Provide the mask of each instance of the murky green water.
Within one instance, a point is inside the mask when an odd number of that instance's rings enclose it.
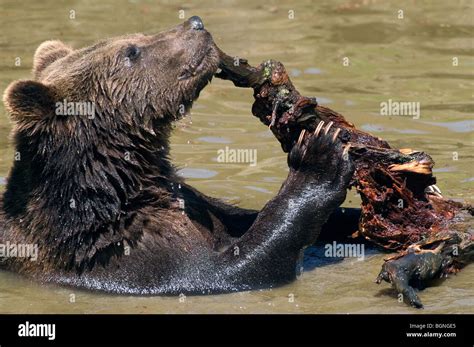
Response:
[[[186,17],[199,14],[221,48],[228,53],[245,57],[254,65],[269,57],[284,62],[295,84],[303,94],[318,97],[320,103],[339,111],[359,127],[385,138],[395,147],[407,147],[427,151],[435,158],[439,186],[445,196],[474,203],[473,141],[474,137],[473,103],[474,56],[473,1],[352,1],[300,2],[288,1],[238,1],[188,2],[184,5],[171,1],[0,1],[0,90],[4,90],[11,81],[29,77],[34,50],[43,40],[60,39],[76,48],[86,46],[101,38],[136,32],[156,32],[180,23],[179,10],[184,9]],[[293,284],[271,290],[202,297],[189,297],[183,304],[176,298],[111,296],[34,283],[9,273],[0,272],[0,312],[143,313],[255,313],[285,312],[304,313],[406,313],[415,311],[396,301],[395,293],[385,284],[378,286],[373,282],[386,255],[368,252],[364,261],[349,259],[324,265],[316,256],[312,258],[303,276]],[[250,208],[261,208],[277,191],[286,174],[286,159],[270,132],[250,115],[251,91],[232,87],[229,82],[215,80],[202,94],[189,117],[178,123],[173,139],[173,156],[193,185],[206,193]],[[420,295],[426,306],[425,313],[474,312],[474,266],[470,265],[438,286],[427,288]],[[258,164],[252,167],[247,164],[224,164],[216,162],[217,151],[226,147],[258,149]],[[380,116],[380,103],[388,100],[421,102],[421,115],[418,121],[406,116]],[[0,111],[0,176],[6,176],[14,154],[8,138],[11,126],[2,107]],[[357,199],[351,191],[346,205],[357,206]],[[70,9],[75,11],[76,19],[69,19]],[[15,67],[16,57],[21,57],[21,66]],[[343,57],[349,58],[349,66],[343,66]],[[294,11],[294,19],[287,18],[290,10]],[[403,10],[403,19],[398,19],[399,9]],[[456,56],[459,66],[452,66]],[[71,294],[75,294],[75,302],[71,302]]]

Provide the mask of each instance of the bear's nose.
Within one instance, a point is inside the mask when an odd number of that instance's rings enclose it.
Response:
[[[193,16],[188,20],[191,28],[195,30],[202,30],[204,29],[204,25],[201,18],[198,16]]]

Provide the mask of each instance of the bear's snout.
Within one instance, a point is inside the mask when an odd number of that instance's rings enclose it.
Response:
[[[187,21],[188,26],[192,29],[197,30],[202,30],[204,29],[204,25],[202,19],[198,16],[191,16]]]

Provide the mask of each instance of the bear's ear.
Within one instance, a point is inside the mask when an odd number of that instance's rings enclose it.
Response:
[[[37,79],[42,71],[48,66],[55,61],[66,56],[67,55],[72,52],[72,49],[60,41],[56,40],[50,40],[42,43],[37,49],[34,55],[33,72],[35,79]]]
[[[10,84],[5,91],[3,98],[4,103],[7,110],[10,113],[13,120],[18,121],[28,118],[29,119],[40,119],[49,115],[54,114],[55,108],[55,97],[51,88],[37,81],[25,80],[27,81],[16,81]]]

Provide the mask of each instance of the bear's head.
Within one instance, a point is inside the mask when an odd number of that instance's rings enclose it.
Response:
[[[54,254],[62,263],[80,263],[97,255],[98,242],[105,248],[120,241],[139,237],[129,230],[121,234],[116,232],[119,225],[133,222],[124,220],[145,203],[165,207],[170,203],[174,185],[174,170],[168,158],[171,123],[185,113],[216,71],[219,61],[218,50],[199,17],[192,18],[170,30],[154,35],[137,34],[104,40],[90,47],[74,50],[59,41],[48,41],[41,44],[35,53],[33,70],[34,80],[14,81],[4,93],[4,103],[15,124],[13,131],[16,149],[15,159],[4,196],[4,209],[12,223],[22,224],[18,228],[31,234],[33,242],[48,243],[48,249],[55,249]]]
[[[217,68],[219,58],[216,47],[210,34],[205,30],[199,17],[191,17],[189,20],[171,30],[154,35],[135,34],[104,40],[92,46],[78,50],[73,50],[59,41],[47,41],[40,45],[35,54],[33,67],[34,81],[18,81],[11,84],[5,92],[4,101],[8,111],[16,121],[48,118],[57,115],[57,102],[89,102],[94,104],[97,113],[113,113],[114,121],[136,122],[153,130],[152,118],[175,119],[184,113],[198,96],[201,89],[209,82]]]

